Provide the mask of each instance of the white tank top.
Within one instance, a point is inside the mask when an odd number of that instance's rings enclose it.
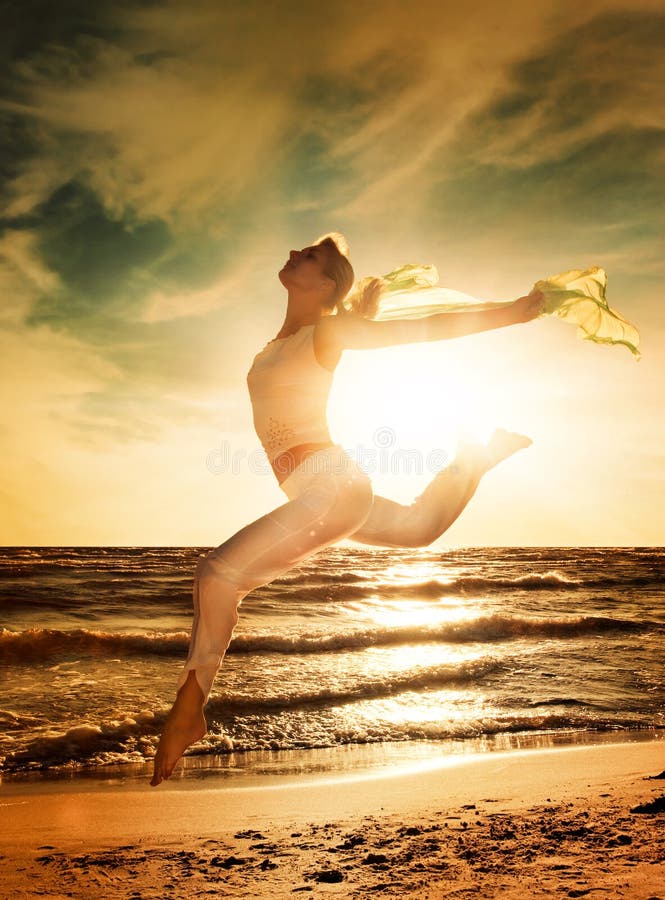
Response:
[[[269,342],[255,357],[246,378],[252,405],[254,425],[258,436],[271,462],[282,452],[302,443],[331,441],[326,416],[326,407],[334,373],[320,364],[314,353],[313,338],[315,323],[302,326],[294,334]]]

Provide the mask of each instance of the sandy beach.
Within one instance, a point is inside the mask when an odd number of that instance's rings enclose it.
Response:
[[[26,784],[6,783],[1,790],[0,893],[3,897],[143,898],[212,896],[239,897],[289,897],[299,893],[316,896],[365,897],[377,895],[426,898],[463,897],[665,897],[665,743],[664,739],[438,757],[409,766],[358,769],[342,776],[252,776],[240,788],[216,778],[173,778],[156,789],[137,779],[130,784],[118,777],[105,785],[77,780]]]

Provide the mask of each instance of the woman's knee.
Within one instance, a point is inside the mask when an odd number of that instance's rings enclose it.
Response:
[[[218,548],[209,552],[198,560],[196,571],[196,578],[199,583],[206,581],[213,584],[217,583],[223,589],[223,594],[232,597],[238,604],[238,596],[251,588],[247,585],[248,579],[246,574],[226,561]]]
[[[408,548],[422,548],[430,546],[441,534],[432,526],[428,523],[417,523],[405,529],[404,538],[404,546]]]

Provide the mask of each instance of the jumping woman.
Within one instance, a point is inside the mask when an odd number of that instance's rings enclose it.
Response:
[[[381,279],[368,279],[348,306],[355,277],[343,236],[332,232],[302,250],[292,251],[278,278],[289,294],[285,317],[278,335],[255,356],[247,377],[256,431],[287,502],[242,528],[198,561],[193,586],[194,615],[188,656],[176,685],[176,698],[164,726],[154,760],[153,787],[170,777],[184,750],[208,732],[204,709],[239,616],[239,606],[248,592],[271,581],[315,553],[343,539],[384,547],[421,547],[429,545],[447,530],[470,501],[484,473],[507,457],[532,443],[528,437],[498,428],[486,445],[471,439],[459,441],[453,462],[441,470],[409,506],[374,495],[370,478],[330,436],[325,412],[334,372],[344,350],[372,349],[417,342],[444,340],[529,321],[541,314],[544,296],[541,290],[481,311],[446,312],[417,318],[380,321],[374,319],[384,286]]]

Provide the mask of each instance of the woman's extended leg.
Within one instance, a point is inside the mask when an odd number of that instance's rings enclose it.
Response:
[[[408,506],[375,494],[370,515],[358,530],[347,536],[350,540],[375,546],[398,547],[419,547],[428,546],[448,529],[468,504],[484,474],[501,460],[532,443],[528,437],[498,428],[487,445],[471,442],[461,444],[454,461],[438,473],[419,496]]]
[[[243,528],[199,560],[193,586],[194,617],[189,653],[176,685],[177,697],[164,728],[154,762],[153,786],[170,776],[175,764],[187,747],[205,734],[206,724],[203,709],[238,620],[238,608],[249,591],[272,580],[306,558],[355,531],[367,517],[372,505],[373,494],[370,479],[349,458],[343,459],[335,451],[328,454],[336,460],[337,470],[301,477],[297,496]]]

